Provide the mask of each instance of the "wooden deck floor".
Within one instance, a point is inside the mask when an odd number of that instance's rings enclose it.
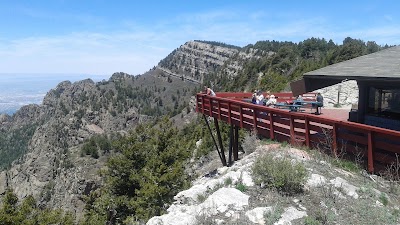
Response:
[[[318,116],[329,118],[341,121],[347,121],[349,116],[349,113],[350,109],[341,109],[331,108],[325,109],[327,108],[322,108],[321,112],[323,113]]]

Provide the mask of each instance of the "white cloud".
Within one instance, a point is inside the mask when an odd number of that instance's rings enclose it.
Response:
[[[143,33],[139,34],[130,33],[122,34],[76,33],[65,36],[28,38],[13,41],[0,48],[0,56],[3,60],[0,64],[0,71],[5,72],[18,72],[22,73],[33,72],[42,72],[81,73],[110,74],[117,71],[122,71],[134,74],[142,73],[148,70],[169,53],[169,49],[165,49],[154,44],[151,38],[152,34]]]
[[[214,10],[208,12],[193,14],[181,14],[148,27],[136,21],[120,21],[121,27],[116,27],[114,31],[100,32],[75,32],[64,35],[40,36],[0,41],[0,72],[32,72],[42,72],[109,74],[119,71],[135,74],[143,73],[154,66],[174,49],[190,40],[205,40],[218,41],[241,46],[254,43],[261,40],[300,41],[312,37],[331,39],[338,43],[348,36],[366,41],[372,40],[380,44],[399,44],[400,29],[394,18],[386,16],[386,20],[391,20],[391,24],[386,26],[369,26],[365,28],[355,28],[348,24],[342,26],[324,16],[312,17],[303,17],[299,14],[291,15],[283,13],[273,13],[260,10],[252,12],[245,12],[222,10]],[[53,16],[39,14],[35,16]]]

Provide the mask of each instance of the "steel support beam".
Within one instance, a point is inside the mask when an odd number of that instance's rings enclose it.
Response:
[[[219,149],[218,145],[215,139],[210,126],[208,122],[207,118],[205,114],[203,114],[203,117],[206,123],[209,130],[211,136],[213,140],[215,146],[217,150],[219,156],[223,165],[226,166],[226,162],[224,154],[222,154],[223,152],[221,153]]]
[[[214,119],[214,122],[217,133],[217,135],[220,147],[220,156],[223,166],[227,166],[227,164],[224,151],[222,139],[219,127],[218,120],[216,119]]]

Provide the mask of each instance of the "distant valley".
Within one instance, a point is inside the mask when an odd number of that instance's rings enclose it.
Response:
[[[7,114],[11,115],[13,114],[24,105],[33,104],[41,104],[46,93],[51,89],[53,89],[62,81],[68,80],[72,82],[90,78],[94,81],[100,81],[104,79],[108,79],[111,75],[94,75],[62,74],[18,74],[0,73],[0,114]]]

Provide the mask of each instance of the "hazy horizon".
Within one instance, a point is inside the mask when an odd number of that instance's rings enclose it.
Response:
[[[74,82],[89,78],[96,82],[100,81],[104,79],[108,80],[112,75],[98,75],[76,74],[66,74],[56,73],[52,74],[44,73],[39,74],[9,73],[0,73],[0,114],[6,113],[10,115],[16,112],[20,108],[25,105],[32,104],[41,104],[45,95],[46,95],[48,91],[55,88],[60,82],[68,80]]]

